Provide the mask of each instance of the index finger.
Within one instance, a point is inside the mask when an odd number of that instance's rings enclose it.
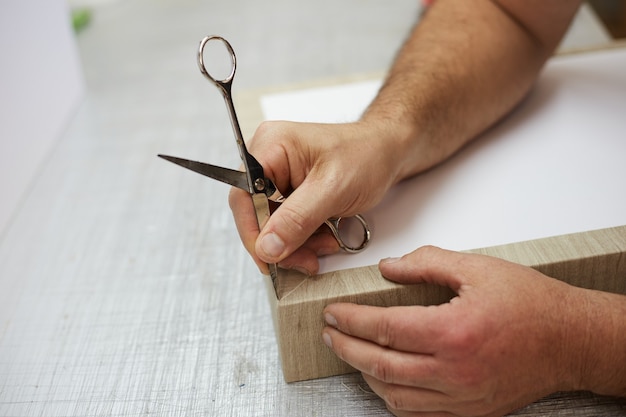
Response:
[[[259,233],[259,229],[255,211],[249,193],[236,187],[232,187],[229,196],[229,205],[233,214],[239,236],[244,246],[253,259],[256,264],[264,274],[269,274],[269,269],[268,265],[257,257],[255,250],[255,243]]]
[[[406,306],[384,307],[369,306],[347,303],[338,303],[327,306],[324,310],[324,318],[328,324],[346,334],[373,342],[379,345],[397,350],[427,354],[435,353],[445,330],[451,324],[446,321],[444,311],[448,305],[434,306]]]

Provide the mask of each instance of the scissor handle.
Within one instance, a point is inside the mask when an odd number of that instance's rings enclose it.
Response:
[[[207,36],[200,41],[198,52],[198,66],[202,74],[220,90],[226,103],[233,130],[242,161],[244,165],[248,186],[248,191],[252,194],[260,192],[270,195],[275,191],[273,183],[264,177],[262,166],[256,160],[247,150],[243,137],[234,106],[231,91],[233,79],[236,71],[236,56],[232,47],[226,39],[220,36],[212,35],[214,36]],[[223,79],[217,79],[212,76],[207,69],[204,62],[204,49],[207,43],[213,40],[219,41],[223,43],[229,52],[231,63],[231,70],[229,75]]]
[[[351,246],[346,243],[341,236],[339,231],[340,223],[345,218],[341,217],[331,218],[326,220],[325,223],[330,229],[338,243],[341,249],[349,253],[357,253],[365,249],[369,242],[371,237],[369,226],[363,216],[358,214],[348,219],[356,219],[361,225],[363,229],[363,241],[357,246]]]
[[[201,40],[198,51],[198,67],[203,75],[226,93],[230,94],[230,89],[236,70],[236,56],[232,47],[228,41],[222,37],[213,35],[215,36],[207,36]],[[206,44],[214,39],[222,42],[228,50],[231,61],[231,70],[229,75],[223,79],[217,79],[212,76],[207,69],[204,62],[204,55],[203,55]]]

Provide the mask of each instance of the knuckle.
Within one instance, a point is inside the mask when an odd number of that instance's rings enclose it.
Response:
[[[372,376],[377,379],[386,383],[394,383],[394,376],[393,365],[389,359],[388,355],[382,354],[376,357],[373,363],[372,372]]]
[[[285,203],[280,208],[281,214],[280,219],[283,227],[289,235],[301,236],[309,230],[310,221],[307,215],[303,215],[304,211],[290,204]]]
[[[432,245],[426,245],[421,247],[416,250],[416,254],[423,257],[427,259],[432,259],[438,256],[441,250],[437,247]]]
[[[394,340],[394,328],[391,324],[387,317],[388,316],[384,316],[377,322],[376,337],[376,343],[381,346],[393,346]]]
[[[251,140],[251,144],[257,141],[265,140],[266,138],[270,138],[274,136],[273,132],[275,131],[275,126],[277,122],[269,121],[262,121],[258,126]]]
[[[450,353],[450,357],[458,364],[446,377],[450,385],[464,392],[469,389],[474,391],[483,385],[486,379],[487,368],[478,364],[475,358],[479,356],[479,351],[483,348],[485,341],[485,335],[469,320],[455,326],[450,330],[446,336],[446,350]]]
[[[485,377],[484,372],[481,370],[471,366],[469,367],[460,366],[448,374],[445,381],[448,388],[448,393],[454,397],[463,398],[467,401],[485,399],[489,398],[492,392],[496,392],[496,387],[491,386]]]
[[[477,323],[473,320],[465,318],[465,320],[461,320],[454,325],[449,327],[446,335],[447,345],[450,351],[459,354],[471,355],[483,344],[485,339]]]
[[[286,132],[284,125],[284,122],[268,121],[263,121],[257,128],[254,134],[248,143],[248,149],[255,157],[263,159],[272,157],[272,155],[282,154],[281,149],[284,145],[285,140],[290,136]]]
[[[422,246],[421,251],[423,251],[427,253],[431,253],[436,252],[439,248],[433,245],[424,245],[426,246]]]
[[[353,335],[354,323],[354,319],[357,317],[354,315],[347,315],[343,316],[339,316],[338,324],[337,326],[340,331],[345,334],[349,335]]]
[[[383,393],[382,397],[385,402],[387,406],[390,410],[403,410],[406,406],[404,398],[400,386],[392,385],[387,385]]]
[[[271,144],[286,140],[293,136],[290,122],[280,121],[263,121],[258,126],[250,141],[250,146],[267,146]]]

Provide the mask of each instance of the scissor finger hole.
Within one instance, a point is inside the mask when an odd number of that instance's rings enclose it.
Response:
[[[358,216],[344,217],[329,220],[336,230],[336,237],[342,249],[351,253],[358,252],[364,249],[368,244],[370,237],[370,233],[367,225],[362,217],[357,215]]]
[[[217,36],[210,36],[205,38],[201,41],[198,53],[198,65],[202,73],[208,78],[214,82],[221,83],[227,83],[231,82],[234,76],[236,68],[236,58],[231,45],[224,38]]]

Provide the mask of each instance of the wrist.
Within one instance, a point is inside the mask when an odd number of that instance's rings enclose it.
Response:
[[[575,288],[577,305],[575,309],[578,313],[573,315],[568,334],[568,340],[565,345],[570,357],[569,389],[591,391],[601,395],[626,396],[626,297],[599,291]]]
[[[432,148],[425,138],[420,135],[419,129],[413,124],[380,114],[368,111],[357,123],[366,131],[368,135],[378,142],[381,150],[386,156],[386,163],[389,172],[392,176],[394,184],[412,176],[427,170],[442,160],[436,157]]]

